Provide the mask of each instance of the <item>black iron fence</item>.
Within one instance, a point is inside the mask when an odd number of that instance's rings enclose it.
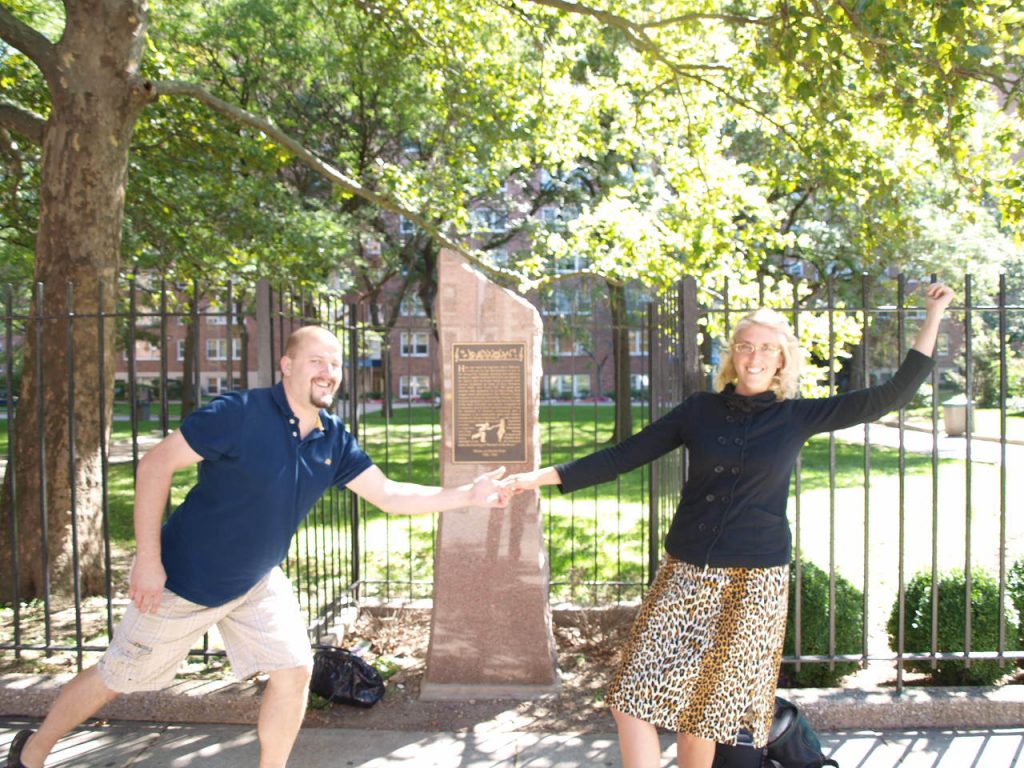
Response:
[[[226,389],[271,384],[286,335],[296,326],[312,321],[330,327],[345,343],[347,371],[337,408],[369,454],[394,479],[438,482],[440,435],[433,329],[423,310],[401,311],[387,302],[352,304],[335,297],[222,286],[178,285],[135,277],[120,287],[118,305],[84,312],[70,293],[61,313],[46,306],[41,285],[26,297],[8,289],[2,319],[0,455],[6,456],[2,517],[4,588],[0,652],[22,658],[72,653],[77,659],[104,648],[123,604],[132,544],[131,501],[135,466],[143,451],[176,427],[183,415]],[[1024,609],[1024,527],[1007,502],[1020,492],[1024,426],[1021,350],[1024,307],[1007,295],[1006,281],[980,287],[967,278],[940,334],[936,372],[911,407],[880,422],[811,440],[795,472],[790,507],[796,546],[788,659],[794,668],[840,670],[881,659],[917,660],[933,670],[951,661],[975,670],[1021,658],[1020,610]],[[543,462],[559,462],[609,444],[626,408],[634,430],[659,417],[691,392],[708,387],[722,341],[743,313],[765,304],[786,312],[809,352],[808,396],[840,391],[882,380],[896,368],[922,314],[917,285],[902,277],[889,281],[835,280],[816,285],[801,280],[713,285],[684,281],[678,292],[627,312],[631,362],[628,404],[611,381],[611,326],[598,301],[539,302],[546,319],[544,398],[540,410]],[[638,599],[653,576],[686,470],[685,454],[677,453],[611,484],[564,497],[549,491],[542,500],[551,569],[551,600],[596,605]],[[323,497],[297,534],[285,567],[295,584],[313,637],[319,639],[345,606],[373,600],[391,601],[431,597],[434,516],[389,518],[348,493],[332,492]],[[22,352],[32,346],[69,359],[98,358],[94,382],[67,376],[74,398],[46,404],[43,376],[24,371]],[[47,493],[25,508],[33,479],[96,490],[68,495],[65,525],[53,522],[64,510],[47,506]],[[104,437],[95,447],[74,442],[75,424],[87,412],[98,412]],[[65,478],[47,476],[43,453],[66,445],[52,433],[71,433]],[[63,425],[38,417],[28,437],[15,429],[29,402],[38,415],[59,408]],[[73,564],[56,578],[18,578],[41,562]],[[79,559],[82,542],[60,532],[98,529],[90,544],[100,555]],[[75,338],[72,328],[90,324],[102,329],[91,349]],[[216,637],[196,652],[217,653]],[[187,473],[176,487],[177,499],[191,480]]]
[[[959,298],[940,329],[934,374],[911,406],[878,422],[814,438],[804,451],[793,478],[789,513],[794,532],[795,557],[791,583],[791,618],[786,653],[799,679],[801,661],[827,661],[830,667],[898,658],[896,686],[903,687],[905,668],[926,671],[942,682],[990,682],[1003,674],[1006,659],[1022,659],[1024,603],[1024,527],[1009,501],[1024,489],[1011,468],[1024,466],[1024,368],[1022,364],[1024,312],[1020,296],[1010,298],[1005,275],[996,284],[978,287],[970,276],[954,288]],[[763,278],[754,284],[683,285],[666,318],[678,329],[653,356],[679,366],[669,374],[675,395],[709,386],[721,343],[742,316],[758,306],[770,306],[787,315],[809,355],[804,395],[825,395],[882,381],[899,365],[923,316],[922,284],[900,276],[884,283],[861,279],[831,280],[817,287],[795,280],[776,283]],[[666,498],[658,511],[664,525],[674,509]],[[670,458],[665,473],[676,474],[678,458]]]

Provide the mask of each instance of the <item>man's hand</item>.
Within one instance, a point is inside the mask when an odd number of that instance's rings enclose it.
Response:
[[[497,482],[505,474],[505,466],[482,474],[473,481],[471,493],[472,506],[501,507],[506,507],[512,495]]]
[[[159,559],[143,558],[137,557],[132,567],[130,579],[129,597],[140,612],[145,613],[151,613],[156,611],[160,604],[166,579],[166,573]]]

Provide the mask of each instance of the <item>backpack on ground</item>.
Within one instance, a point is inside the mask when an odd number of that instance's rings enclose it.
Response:
[[[775,712],[765,752],[765,768],[821,768],[828,765],[838,768],[838,763],[823,754],[819,737],[796,705],[780,697],[775,698]]]
[[[735,746],[717,744],[712,768],[823,768],[828,765],[838,768],[838,762],[824,756],[818,736],[795,704],[776,696],[774,715],[767,746],[763,749],[754,748],[750,734],[745,731],[741,732]]]

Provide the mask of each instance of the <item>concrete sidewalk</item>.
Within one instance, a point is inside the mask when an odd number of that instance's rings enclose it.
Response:
[[[469,731],[461,732],[376,731],[339,728],[303,728],[289,764],[298,768],[399,768],[488,768],[492,766],[514,766],[518,768],[573,768],[587,766],[621,767],[614,734],[558,734],[534,732]],[[81,728],[61,743],[47,766],[161,768],[200,766],[231,768],[256,765],[258,751],[254,729],[250,726],[226,725],[179,725],[117,722]],[[820,733],[825,752],[840,763],[841,768],[1012,768],[1024,765],[1024,727],[995,729],[879,731]],[[33,726],[37,721],[0,719],[0,754],[6,755],[7,746],[18,728]],[[673,737],[663,736],[664,765],[675,765]]]
[[[1024,686],[1009,685],[998,688],[907,688],[900,696],[891,690],[789,689],[779,693],[798,704],[818,730],[825,752],[846,768],[1024,768]],[[405,720],[374,720],[371,710],[342,709],[338,727],[303,727],[289,765],[298,768],[485,768],[492,766],[563,768],[621,765],[611,721],[606,732],[553,732],[523,727],[531,721],[510,716],[514,710],[481,706],[468,727],[441,731],[424,729],[416,711],[423,703],[413,702]],[[121,697],[102,711],[104,719],[79,729],[61,742],[47,766],[91,766],[149,768],[196,766],[239,767],[256,765],[258,751],[254,724],[259,703],[258,684],[221,681],[179,680],[169,690]],[[64,677],[0,674],[0,757],[19,728],[34,728],[52,703]],[[673,736],[664,734],[664,765],[675,765]],[[407,723],[412,730],[394,730],[394,723]]]

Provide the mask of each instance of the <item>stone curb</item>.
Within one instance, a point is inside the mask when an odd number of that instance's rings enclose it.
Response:
[[[253,682],[241,683],[218,680],[181,680],[162,690],[121,696],[102,709],[95,717],[103,719],[155,722],[248,724],[255,723],[259,707],[262,684]],[[46,714],[64,683],[72,679],[73,675],[0,674],[0,715],[40,718]]]
[[[1024,686],[1009,685],[1001,687],[966,687],[962,688],[920,687],[905,688],[902,694],[887,690],[805,689],[780,689],[779,694],[798,705],[818,732],[935,728],[976,728],[1019,727],[1024,721]],[[251,724],[256,721],[262,683],[184,680],[160,691],[122,696],[100,711],[98,717],[106,719],[153,722]],[[0,674],[0,716],[43,717],[70,675],[40,675]]]
[[[1024,685],[1008,685],[1001,687],[906,687],[900,695],[893,690],[801,689],[779,689],[779,695],[790,700],[803,710],[816,730],[824,732],[870,730],[937,728],[974,728],[1019,727],[1024,721]]]

